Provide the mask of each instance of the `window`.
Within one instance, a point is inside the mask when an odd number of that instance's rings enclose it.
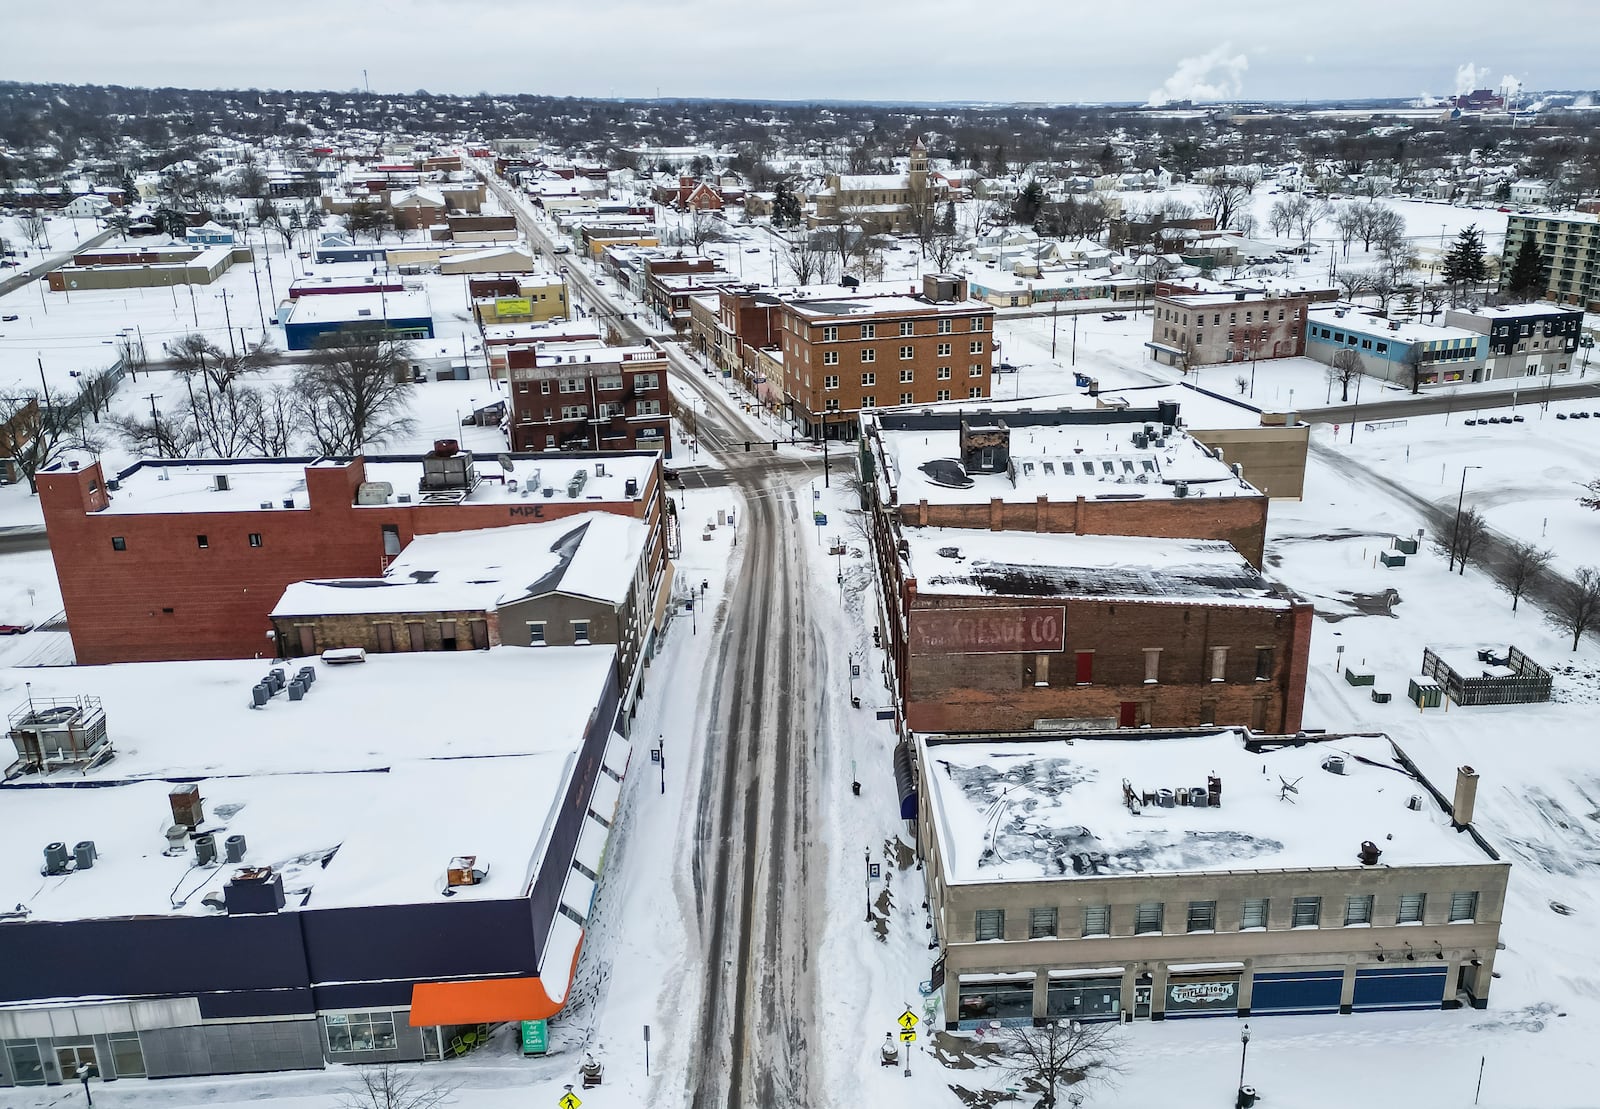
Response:
[[[938,319],[937,328],[937,334],[950,334],[953,330],[953,321],[947,318]]]
[[[583,380],[578,378],[565,378],[560,380],[560,392],[565,393],[579,393],[585,391],[585,384]]]
[[[952,376],[952,371],[950,366],[942,366],[937,368],[936,377],[939,380],[950,380]]]
[[[1047,908],[1034,908],[1030,910],[1029,939],[1043,938],[1051,938],[1057,936],[1057,909],[1053,907]]]
[[[1449,917],[1449,922],[1470,922],[1475,920],[1478,895],[1476,891],[1457,891],[1452,894]]]
[[[984,395],[983,390],[981,386],[973,386],[969,388],[969,398],[974,399],[982,398]]]
[[[654,390],[659,388],[660,382],[657,373],[640,373],[633,376],[633,383],[636,390]]]
[[[903,337],[912,336],[915,330],[915,325],[913,321],[902,321],[899,326],[899,335]]]
[[[544,395],[549,395],[551,392],[551,382],[548,380],[544,380],[540,382],[540,392]]]
[[[564,405],[561,409],[561,417],[563,420],[584,419],[588,417],[589,410],[587,405]]]
[[[1240,926],[1241,930],[1248,929],[1264,929],[1268,928],[1269,899],[1263,898],[1245,899],[1242,903],[1241,919]]]
[[[899,403],[903,405],[914,403],[914,397],[912,393],[908,392],[902,392],[900,395]]]
[[[546,626],[544,621],[531,621],[527,624],[530,646],[543,646],[547,644],[546,633]]]
[[[121,536],[113,536],[111,540],[112,546],[114,551],[124,551],[127,549],[125,537]]]
[[[355,1012],[346,1014],[329,1014],[324,1019],[329,1054],[387,1050],[397,1047],[393,1012]]]
[[[902,345],[899,349],[899,355],[901,360],[912,360],[916,351],[912,345]]]
[[[837,390],[839,387],[839,377],[836,375],[828,375],[824,377],[824,388],[828,390]]]
[[[861,376],[861,382],[862,386],[875,386],[875,372],[863,372]]]
[[[261,533],[249,533],[248,538],[248,545],[252,548],[259,548],[263,546],[263,538]]]
[[[595,382],[596,389],[600,391],[619,391],[623,389],[623,378],[619,375],[596,377]]]
[[[209,545],[208,536],[203,534],[196,535],[197,545],[198,549],[208,549]]]
[[[937,346],[937,357],[950,357],[952,353],[952,343],[939,343]]]
[[[1346,900],[1345,921],[1345,926],[1370,924],[1372,919],[1373,894],[1347,896]]]
[[[975,317],[971,319],[970,326],[970,331],[979,332],[985,330],[985,322],[983,317]]]
[[[975,915],[975,939],[979,941],[1004,939],[1005,913],[1000,909],[979,909]]]
[[[978,378],[984,376],[984,366],[980,363],[972,363],[969,367],[969,377]]]
[[[861,339],[870,339],[875,338],[875,324],[869,323],[861,324],[860,333]]]
[[[1425,907],[1426,895],[1422,893],[1400,894],[1397,916],[1397,923],[1422,923]]]
[[[571,620],[574,643],[580,645],[590,643],[590,620]]]
[[[1227,647],[1210,647],[1210,682],[1221,682],[1226,680]]]
[[[1164,905],[1159,902],[1145,902],[1137,904],[1135,912],[1135,934],[1161,933],[1162,929],[1162,924]]]
[[[838,326],[829,325],[822,328],[822,338],[824,342],[833,342],[838,340]]]
[[[1084,911],[1083,936],[1105,936],[1110,934],[1110,908],[1107,904],[1097,906],[1085,906]]]
[[[1320,927],[1321,905],[1321,896],[1301,896],[1293,899],[1292,927]]]
[[[900,381],[903,383],[911,383],[914,379],[914,369],[906,368],[900,371]]]
[[[1274,647],[1257,647],[1256,681],[1270,681],[1273,675],[1274,653]]]
[[[661,414],[661,401],[654,399],[642,400],[636,402],[636,415],[643,416]]]
[[[862,348],[860,352],[860,361],[863,363],[874,363],[876,355],[874,348]]]
[[[981,354],[984,350],[984,344],[982,340],[973,340],[968,347],[971,354]]]
[[[1158,683],[1161,648],[1147,648],[1143,650],[1144,660],[1144,683],[1149,684]]]
[[[145,1077],[146,1071],[140,1041],[137,1033],[112,1033],[109,1038],[115,1075],[119,1078],[130,1077]]]
[[[876,400],[875,395],[869,394],[864,394],[861,399],[860,406],[864,408],[871,408],[876,407]]]
[[[1215,931],[1216,903],[1213,899],[1206,901],[1191,901],[1188,906],[1187,927],[1187,932],[1206,932]]]
[[[839,362],[839,352],[835,350],[824,351],[823,358],[823,365],[837,365]]]
[[[937,391],[936,400],[941,402],[951,400],[951,390],[947,389],[942,389]]]

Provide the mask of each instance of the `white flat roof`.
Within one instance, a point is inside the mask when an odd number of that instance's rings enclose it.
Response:
[[[1322,327],[1340,328],[1376,338],[1408,343],[1466,339],[1476,340],[1482,338],[1482,333],[1462,328],[1411,321],[1392,320],[1367,314],[1360,310],[1331,305],[1315,306],[1308,310],[1306,322]],[[1391,323],[1399,323],[1399,328],[1391,328]]]
[[[241,512],[258,510],[266,503],[276,512],[309,508],[304,461],[218,462],[201,461],[168,463],[149,461],[119,477],[119,489],[109,493],[110,504],[103,514],[139,514],[193,512]],[[454,499],[461,504],[530,503],[567,499],[567,486],[580,469],[589,475],[577,499],[588,501],[619,502],[627,500],[626,481],[633,479],[642,495],[658,458],[654,452],[636,452],[599,459],[558,455],[514,461],[514,469],[507,475],[495,459],[474,458],[474,466],[481,480],[471,491]],[[411,495],[413,504],[422,503],[419,486],[423,471],[420,460],[391,461],[380,458],[365,462],[366,482],[390,482],[394,492],[385,508],[398,507],[398,495]],[[227,476],[229,489],[215,489],[217,475]],[[499,477],[517,479],[519,488],[515,490]],[[543,488],[556,490],[550,498],[543,497]],[[597,473],[597,464],[604,466],[605,475]]]
[[[28,672],[34,697],[100,696],[116,756],[91,770],[23,777],[0,790],[9,823],[33,834],[9,837],[0,849],[0,905],[24,904],[32,919],[210,913],[200,899],[223,888],[235,866],[192,869],[192,848],[173,858],[164,854],[171,813],[167,795],[177,782],[197,782],[207,819],[200,830],[216,832],[220,852],[227,834],[247,837],[246,865],[271,865],[283,874],[289,907],[409,903],[438,898],[451,857],[474,853],[491,874],[486,883],[457,891],[466,899],[518,896],[536,865],[544,828],[570,774],[570,764],[613,669],[614,648],[601,646],[370,656],[364,664],[333,667],[311,659],[284,663],[291,677],[300,666],[313,665],[319,677],[301,702],[280,693],[261,709],[248,708],[251,686],[275,664],[269,660],[151,663]],[[42,848],[51,841],[94,840],[100,857],[91,870],[41,879]],[[516,698],[539,704],[538,727],[508,723],[495,708]],[[102,788],[28,788],[52,782],[96,785]],[[4,676],[19,704],[21,679],[12,671]]]
[[[1360,845],[1369,840],[1382,849],[1379,866],[1487,864],[1490,860],[1469,837],[1459,834],[1420,784],[1402,769],[1387,736],[1342,736],[1252,752],[1241,729],[1223,729],[1212,733],[1180,737],[975,738],[919,736],[931,809],[949,882],[972,882],[1219,871],[1358,866]],[[1221,779],[1219,807],[1141,805],[1136,815],[1124,802],[1125,779],[1137,797],[1163,789],[1206,790],[1210,776]],[[1344,755],[1346,773],[1340,776],[1321,767],[1328,755]],[[1418,811],[1406,807],[1413,794],[1423,797]]]
[[[333,294],[299,298],[294,301],[287,322],[292,324],[352,322],[367,319],[375,321],[429,317],[431,312],[427,296],[423,292],[403,291],[402,292]]]
[[[1188,482],[1188,496],[1260,497],[1260,491],[1234,477],[1230,466],[1176,427],[1163,446],[1135,447],[1130,436],[1144,421],[1116,423],[1010,427],[1010,452],[1014,474],[969,473],[970,487],[954,487],[936,480],[923,466],[959,459],[959,430],[880,430],[900,505],[986,502],[1031,503],[1042,495],[1059,502],[1083,496],[1089,499],[1172,499],[1176,480]],[[970,417],[974,425],[1005,420],[1004,412]]]
[[[907,528],[902,532],[910,552],[910,573],[916,577],[918,595],[1057,597],[1109,600],[1196,602],[1288,609],[1291,601],[1225,541],[984,531],[975,529]]]

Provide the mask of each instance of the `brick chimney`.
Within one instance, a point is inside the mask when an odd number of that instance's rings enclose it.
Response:
[[[1453,812],[1453,822],[1456,827],[1462,828],[1472,824],[1479,775],[1470,765],[1463,765],[1458,768],[1455,788]]]

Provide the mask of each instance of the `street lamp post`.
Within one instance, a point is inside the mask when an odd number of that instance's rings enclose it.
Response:
[[[866,922],[870,923],[874,920],[871,901],[871,876],[870,847],[864,847],[864,879],[866,891]],[[905,1050],[909,1051],[909,1047]]]
[[[1239,1094],[1236,1104],[1241,1106],[1245,1104],[1244,1093],[1245,1083],[1244,1083],[1247,1052],[1251,1034],[1248,1023],[1245,1023],[1241,1029],[1241,1064],[1239,1080]]]
[[[1464,489],[1467,471],[1484,468],[1480,465],[1468,465],[1463,467],[1460,489],[1458,493],[1458,505],[1453,528],[1450,549],[1450,560],[1447,572],[1454,569],[1457,541],[1464,499]]]

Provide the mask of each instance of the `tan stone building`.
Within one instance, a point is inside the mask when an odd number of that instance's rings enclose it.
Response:
[[[854,438],[857,415],[862,409],[961,400],[981,400],[991,395],[994,307],[969,299],[966,278],[948,275],[926,275],[920,292],[903,285],[874,285],[856,289],[814,290],[807,287],[783,294],[779,325],[785,375],[785,403],[807,437]]]
[[[918,850],[940,954],[932,979],[943,988],[943,1020],[949,1028],[1032,1024],[1046,1019],[1117,1020],[1486,1007],[1493,974],[1509,867],[1471,825],[1477,775],[1464,766],[1451,804],[1385,736],[1262,736],[1239,730],[1148,733],[1136,741],[1100,735],[1042,736],[1038,733],[915,737],[915,782]]]
[[[843,220],[860,226],[869,233],[906,231],[934,215],[933,207],[946,199],[948,190],[943,178],[929,175],[927,149],[918,138],[909,153],[907,173],[901,174],[828,174],[825,187],[809,196],[815,210],[808,216],[808,224],[814,228]]]
[[[1255,291],[1163,295],[1158,287],[1152,314],[1152,337],[1147,346],[1158,361],[1185,367],[1231,362],[1253,362],[1304,355],[1306,314],[1312,299],[1308,296],[1271,294]]]

